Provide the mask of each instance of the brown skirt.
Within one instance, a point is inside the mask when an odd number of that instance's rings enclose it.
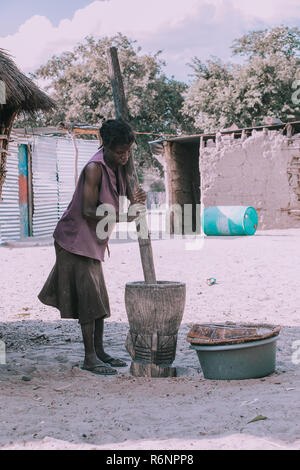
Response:
[[[78,319],[81,324],[90,322],[96,320],[110,317],[110,310],[109,301],[102,269],[102,265],[100,261],[68,252],[55,242],[56,258],[56,262],[38,297],[41,302],[47,305],[57,308],[60,312],[62,318],[67,319],[71,318]]]

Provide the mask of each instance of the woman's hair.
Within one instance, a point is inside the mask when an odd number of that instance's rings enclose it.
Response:
[[[103,146],[112,149],[119,145],[129,145],[135,142],[135,135],[133,130],[130,125],[121,119],[110,120],[104,121],[100,129],[100,133],[102,140]]]

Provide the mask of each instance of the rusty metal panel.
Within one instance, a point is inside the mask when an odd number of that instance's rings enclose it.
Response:
[[[32,226],[33,236],[46,236],[52,234],[58,221],[58,193],[57,170],[56,138],[50,137],[40,137],[38,136],[34,138],[32,149],[32,175],[33,197],[33,215]]]
[[[13,133],[10,138],[14,141],[9,143],[8,150],[10,154],[7,158],[7,172],[2,194],[2,202],[0,202],[0,243],[3,243],[7,241],[18,240],[20,237],[20,220],[19,197],[19,184],[18,155],[18,139]]]

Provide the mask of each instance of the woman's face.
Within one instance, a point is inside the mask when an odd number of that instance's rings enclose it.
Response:
[[[105,152],[109,159],[117,165],[125,165],[127,162],[130,156],[132,147],[133,147],[133,142],[132,144],[126,145],[118,145],[111,149],[107,148],[105,148]]]

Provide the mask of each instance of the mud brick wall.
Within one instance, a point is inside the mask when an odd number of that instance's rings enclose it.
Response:
[[[240,138],[234,140],[233,135],[227,136],[217,135],[215,140],[201,141],[200,150],[199,166],[201,178],[201,202],[205,207],[219,205],[239,205],[252,206],[258,211],[259,219],[259,226],[261,230],[277,228],[300,228],[300,133],[290,138],[284,136],[278,131],[270,131],[266,129],[261,131],[253,130],[252,135],[248,138],[244,132]]]

